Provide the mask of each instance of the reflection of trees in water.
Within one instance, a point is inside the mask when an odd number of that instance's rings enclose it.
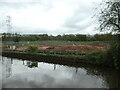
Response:
[[[67,63],[63,64],[65,63],[60,63],[60,65],[63,65],[69,67],[74,67],[75,68],[75,72],[77,75],[78,69],[78,68],[82,68],[86,70],[88,75],[92,75],[98,77],[99,77],[104,81],[104,85],[105,85],[109,88],[120,88],[119,83],[120,85],[120,77],[119,79],[120,72],[116,70],[104,67],[102,68],[103,67],[99,67],[88,65],[90,66],[85,65],[85,67],[82,63],[82,65],[72,63],[72,64]],[[55,71],[56,67],[56,65],[59,63],[50,62],[50,64],[54,64],[54,67],[53,67]],[[31,65],[30,61],[28,64],[29,68]]]
[[[120,77],[119,79],[120,72],[116,70],[105,68],[98,68],[96,67],[92,68],[86,67],[85,69],[87,70],[87,74],[90,75],[92,75],[98,77],[102,77],[100,78],[104,80],[102,81],[106,81],[104,83],[110,88],[119,88],[120,90],[120,85],[119,87],[120,81]]]
[[[30,68],[38,67],[38,62],[35,62],[27,61],[27,66]]]
[[[74,67],[75,69],[75,73],[77,74],[79,68],[81,68],[85,69],[88,75],[96,76],[97,77],[101,77],[101,78],[104,82],[106,86],[107,84],[107,87],[116,88],[116,87],[120,88],[119,83],[120,85],[120,76],[119,78],[120,73],[119,71],[107,68],[97,67],[93,66],[89,66],[82,64],[79,65],[78,63],[76,64],[72,63],[60,62],[51,62],[53,61],[49,62],[46,61],[46,63],[49,63],[54,65],[53,68],[55,71],[56,67],[57,64],[62,65],[69,67]],[[9,59],[8,61],[5,57],[5,59],[3,59],[3,65],[5,64],[6,69],[7,67],[6,71],[8,72],[7,76],[10,76],[11,72],[12,72],[11,65],[13,62],[9,57]],[[25,63],[23,59],[23,65],[26,65],[30,68],[38,67],[38,62],[36,61],[31,61],[33,60],[29,61],[25,61]]]
[[[77,68],[85,69],[88,75],[99,77],[104,81],[104,85],[105,85],[110,88],[119,88],[120,90],[120,78],[119,74],[120,76],[120,71],[117,71],[117,70],[105,67],[93,66],[92,65],[78,64],[79,63],[76,64],[72,63],[74,64],[69,64],[69,63],[64,66],[72,67],[75,67],[76,73],[76,75],[78,71]]]

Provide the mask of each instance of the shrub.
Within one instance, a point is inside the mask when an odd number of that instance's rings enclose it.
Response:
[[[33,46],[29,46],[27,50],[28,52],[33,53],[38,52],[38,48]]]
[[[111,54],[115,68],[118,69],[120,69],[120,43],[116,43],[112,44],[112,45],[109,51],[110,53],[111,51]]]
[[[94,63],[98,65],[104,66],[108,66],[113,67],[114,65],[113,58],[112,60],[112,55],[111,51],[107,50],[109,51],[103,51],[93,52],[85,56],[84,58],[91,61],[91,63]]]
[[[113,67],[117,69],[120,69],[120,43],[113,43],[110,48],[109,50],[99,53],[99,54],[100,55],[96,56],[96,60],[97,64],[103,65],[104,66],[105,65]]]
[[[89,62],[97,64],[100,62],[97,62],[98,56],[99,56],[101,52],[93,52],[88,54],[82,57],[84,58],[82,59],[89,60]]]
[[[111,53],[112,54],[109,50],[107,51],[102,52],[97,56],[96,60],[97,64],[104,66],[108,66],[113,67],[113,61]]]

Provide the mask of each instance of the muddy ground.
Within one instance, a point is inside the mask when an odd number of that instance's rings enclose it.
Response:
[[[106,51],[104,50],[108,49],[109,46],[107,44],[103,43],[97,43],[95,44],[56,44],[58,45],[54,44],[56,45],[44,44],[30,45],[24,46],[26,45],[24,45],[20,47],[16,47],[15,50],[20,51],[27,51],[27,50],[29,46],[33,46],[38,48],[38,52],[45,53],[57,53],[62,54],[60,53],[65,54],[79,54],[84,53],[85,54],[97,51]],[[10,48],[3,48],[5,49],[9,49],[10,51]]]

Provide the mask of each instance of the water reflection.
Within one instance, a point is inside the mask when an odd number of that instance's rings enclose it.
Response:
[[[12,72],[12,65],[13,63],[12,58],[4,60],[3,56],[2,58],[2,67],[3,65],[2,70],[2,76],[3,78],[7,78],[11,76]]]
[[[120,83],[119,82],[120,78],[119,77],[119,71],[114,70],[110,69],[101,68],[83,67],[84,66],[79,67],[63,66],[63,65],[48,63],[32,61],[16,59],[6,58],[8,57],[3,57],[2,62],[3,60],[2,64],[4,68],[3,69],[3,73],[5,76],[3,77],[5,77],[3,81],[3,87],[8,88],[48,88],[46,87],[53,88],[65,88],[63,87],[70,88],[118,88]]]
[[[0,90],[2,89],[2,57],[0,55]]]
[[[30,68],[38,67],[38,62],[35,62],[27,61],[27,66]]]

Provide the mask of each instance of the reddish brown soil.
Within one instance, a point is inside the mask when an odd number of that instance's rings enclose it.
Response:
[[[40,51],[55,52],[63,52],[61,53],[67,52],[82,53],[88,53],[96,51],[102,51],[106,50],[106,47],[104,46],[92,45],[88,44],[84,44],[74,45],[75,44],[71,45],[66,44],[64,45],[51,45],[42,44],[38,45],[31,45],[39,48],[37,49]],[[17,47],[16,50],[19,51],[26,51],[28,47],[29,46],[24,46],[22,47]]]

